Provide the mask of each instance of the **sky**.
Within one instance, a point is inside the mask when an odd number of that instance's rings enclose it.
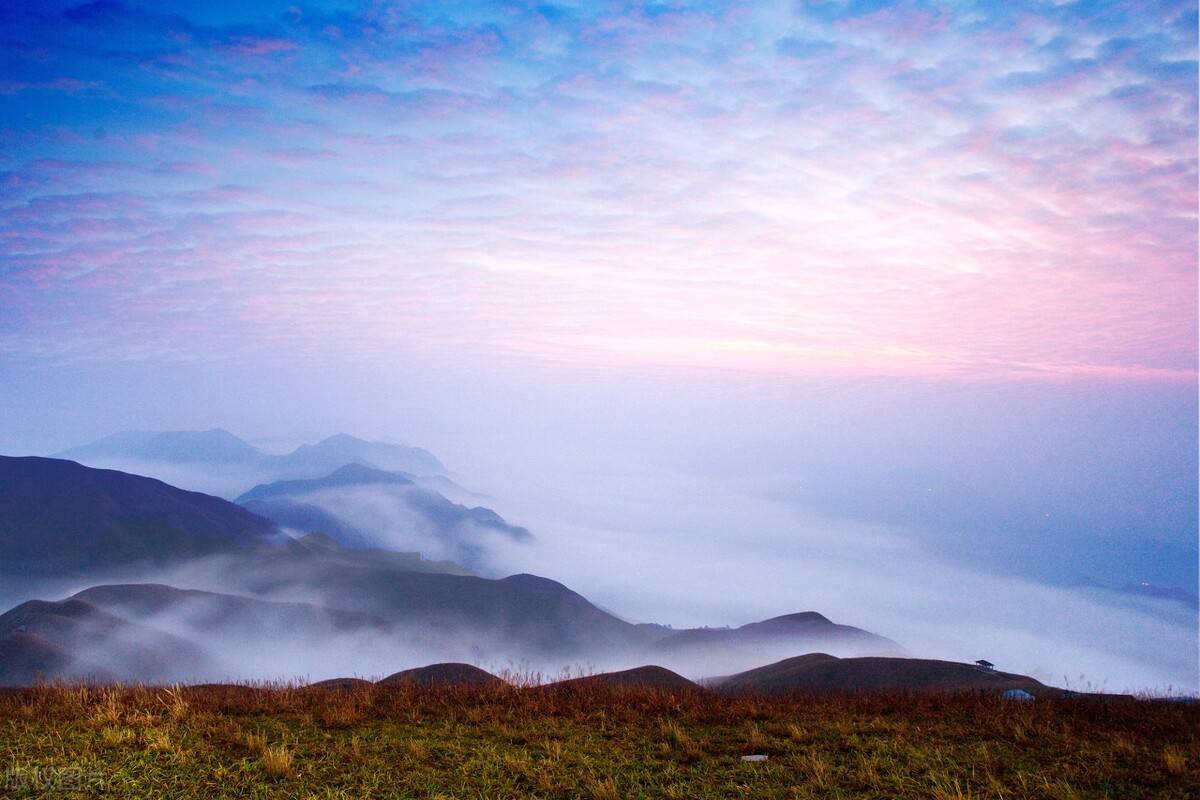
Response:
[[[904,561],[895,551],[855,550],[862,525],[900,540],[918,562],[1043,587],[1146,582],[1197,590],[1197,15],[1194,2],[428,3],[35,2],[0,6],[0,452],[49,453],[122,429],[226,427],[250,440],[297,442],[341,430],[430,447],[461,476],[542,523],[542,532],[620,529],[633,554],[696,538],[726,554],[729,508],[762,502],[830,532],[820,540],[849,563]],[[621,600],[608,575],[573,571],[573,584]],[[864,569],[857,590],[881,578]]]

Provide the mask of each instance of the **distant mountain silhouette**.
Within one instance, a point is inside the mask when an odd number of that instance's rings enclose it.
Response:
[[[268,454],[221,428],[205,431],[128,432],[111,435],[92,443],[63,451],[58,457],[89,463],[140,461],[213,466],[235,466],[255,470],[273,479],[324,475],[347,463],[358,462],[383,469],[404,471],[420,475],[443,475],[446,470],[437,458],[424,449],[403,445],[367,441],[345,434],[336,434],[313,444],[306,444],[285,455]]]
[[[257,485],[237,498],[235,502],[242,504],[253,501],[259,501],[291,497],[328,489],[367,485],[398,486],[410,487],[415,485],[411,477],[403,473],[391,472],[370,467],[357,463],[343,465],[326,475],[314,478],[286,480]]]
[[[381,685],[394,685],[408,683],[426,686],[503,686],[505,681],[473,665],[462,663],[439,663],[422,667],[399,671],[377,682]]]
[[[346,434],[337,434],[310,445],[302,445],[288,455],[275,457],[285,470],[310,475],[326,474],[344,465],[355,462],[387,470],[399,471],[419,475],[433,475],[444,474],[446,470],[439,460],[426,450],[410,446],[366,441]]]
[[[1085,577],[1076,581],[1072,586],[1089,590],[1100,590],[1108,592],[1114,592],[1129,596],[1171,601],[1193,609],[1200,608],[1200,597],[1194,589],[1184,589],[1179,587],[1154,585],[1148,582],[1127,583],[1118,586],[1105,584],[1090,578]]]
[[[1027,676],[983,670],[971,664],[926,659],[867,657],[840,659],[824,653],[811,653],[709,681],[722,691],[770,694],[797,692],[859,692],[892,690],[948,692],[953,691],[1003,691],[1009,689],[1023,689],[1033,694],[1056,691]]]
[[[682,663],[691,664],[706,670],[741,669],[769,658],[796,652],[832,649],[843,655],[899,655],[904,650],[894,641],[855,627],[835,623],[817,612],[808,611],[781,616],[735,628],[697,628],[669,632],[658,641],[654,653],[668,664]]]
[[[424,541],[435,541],[438,549],[469,568],[479,569],[487,567],[487,535],[497,535],[512,542],[525,542],[533,538],[527,529],[509,524],[493,510],[481,507],[470,508],[452,502],[437,492],[420,486],[408,474],[379,470],[359,464],[347,464],[321,478],[288,480],[255,486],[235,500],[244,507],[268,518],[280,525],[298,531],[320,531],[349,548],[402,540],[416,548]],[[359,495],[342,491],[368,488],[380,491],[373,498],[387,498],[393,514],[374,524],[385,526],[368,529],[354,524],[345,517],[353,516],[362,499]]]
[[[92,459],[118,458],[179,463],[247,463],[262,458],[265,454],[248,443],[225,430],[217,428],[205,431],[167,431],[163,432],[135,431],[114,434],[87,445],[73,448],[56,455],[62,458],[87,462]]]
[[[829,638],[863,644],[881,650],[891,650],[900,648],[895,642],[855,627],[834,623],[820,613],[808,611],[780,616],[734,628],[698,628],[681,630],[666,637],[661,643],[664,648],[686,647],[695,643],[717,643],[734,646],[754,646],[767,642],[784,639]]]
[[[27,575],[67,575],[136,564],[167,564],[201,556],[282,546],[283,538],[275,524],[232,503],[207,495],[181,490],[153,479],[111,470],[92,469],[70,461],[33,457],[0,457],[0,572]]]

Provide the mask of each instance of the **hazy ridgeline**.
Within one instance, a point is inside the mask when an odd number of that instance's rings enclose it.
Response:
[[[1064,420],[1091,418],[1093,436],[1135,423],[1148,435],[1165,437],[1164,417],[1132,417],[1124,405],[1101,407],[1087,394],[1065,407],[996,426],[987,422],[999,407],[968,397],[937,420],[963,437],[931,451],[893,396],[891,409],[843,389],[845,404],[835,416],[832,398],[805,400],[800,421],[785,419],[779,399],[759,398],[753,420],[730,411],[731,398],[696,395],[692,416],[673,421],[652,407],[638,410],[623,399],[604,415],[588,418],[591,434],[546,410],[562,436],[552,449],[526,410],[490,439],[469,435],[477,423],[464,425],[461,439],[435,436],[456,456],[451,474],[409,475],[413,483],[378,482],[369,475],[331,483],[325,470],[342,458],[366,460],[335,436],[333,448],[243,449],[218,436],[235,457],[184,458],[179,451],[134,461],[113,452],[84,454],[91,463],[135,469],[192,489],[208,489],[214,476],[227,483],[220,494],[245,503],[285,501],[325,516],[299,520],[346,537],[346,545],[410,552],[410,557],[337,554],[338,566],[212,559],[151,568],[101,569],[67,578],[9,574],[0,587],[7,608],[32,597],[57,600],[97,584],[153,581],[186,588],[352,610],[374,616],[390,633],[313,623],[272,641],[261,626],[239,627],[235,619],[208,631],[203,612],[163,608],[142,616],[157,632],[196,638],[218,658],[164,680],[376,676],[434,661],[462,660],[497,669],[523,664],[554,672],[565,664],[589,664],[602,670],[655,661],[700,679],[799,654],[784,644],[724,655],[647,652],[640,642],[551,648],[518,640],[469,618],[405,622],[403,608],[355,587],[353,575],[366,564],[436,573],[463,571],[438,559],[466,560],[472,572],[493,578],[527,572],[558,580],[622,620],[691,626],[740,624],[809,609],[883,635],[913,655],[963,661],[984,657],[1050,684],[1091,690],[1193,693],[1196,685],[1196,606],[1170,598],[1125,592],[1111,568],[1108,581],[1079,582],[1094,553],[1116,554],[1132,539],[1061,540],[1051,552],[1026,551],[1045,524],[1060,532],[1086,523],[1058,521],[1060,511],[1104,494],[1120,471],[1130,451],[1118,446],[1104,465],[1094,464],[1065,483],[1052,474],[1083,462],[1082,429],[1063,429]],[[983,485],[971,474],[998,459],[1011,459],[1015,467],[1002,484]],[[817,430],[854,414],[865,420],[858,430],[834,426],[845,452]],[[813,636],[802,646],[841,655],[870,654]],[[381,464],[447,470],[430,455],[420,461]],[[629,438],[637,418],[652,432],[644,442]],[[1022,573],[1024,559],[1038,560],[1045,579]],[[1155,512],[1166,521],[1187,493]],[[762,438],[763,424],[776,427],[779,442]],[[915,411],[922,397],[910,391],[908,407]],[[949,454],[954,473],[936,462]],[[1059,491],[1035,490],[1056,480]],[[868,466],[892,464],[873,476]],[[721,429],[701,425],[720,417]]]

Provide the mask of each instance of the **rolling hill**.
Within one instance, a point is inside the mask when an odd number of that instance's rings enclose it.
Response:
[[[1035,695],[1052,690],[1034,679],[1026,676],[981,669],[972,664],[925,659],[877,657],[839,658],[823,653],[811,653],[787,659],[730,676],[711,680],[710,684],[722,691],[766,694],[888,691],[943,692],[1022,689]]]
[[[699,689],[699,685],[668,669],[655,665],[646,665],[640,667],[573,678],[548,684],[544,688],[551,687],[557,689],[584,689],[594,686],[625,688],[645,688],[666,690]]]
[[[425,686],[500,686],[505,684],[503,680],[473,665],[462,663],[439,663],[394,673],[377,682],[382,685],[391,685],[409,683]]]

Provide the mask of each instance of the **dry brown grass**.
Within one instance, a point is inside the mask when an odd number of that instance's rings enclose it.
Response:
[[[184,695],[184,689],[177,684],[161,691],[158,699],[165,709],[168,716],[172,719],[178,721],[186,718],[190,709],[189,705]]]
[[[1177,746],[1171,745],[1164,748],[1162,755],[1165,768],[1170,775],[1178,777],[1184,775],[1187,770],[1188,760],[1186,754]]]
[[[371,686],[369,691],[321,692],[286,685],[147,688],[40,687],[0,693],[0,762],[24,773],[87,763],[111,783],[107,796],[204,798],[256,796],[381,797],[670,797],[703,800],[741,796],[776,798],[1111,798],[1200,796],[1200,705],[1098,698],[1048,699],[1018,705],[985,695],[725,696],[701,690],[663,691],[580,685],[565,688]],[[738,758],[753,751],[771,755],[769,761],[747,765]]]
[[[274,746],[267,746],[261,751],[260,759],[267,775],[274,777],[287,777],[293,774],[294,755],[286,746],[278,745]]]
[[[334,703],[317,711],[316,718],[321,726],[328,729],[337,729],[348,728],[363,719],[363,715],[355,703],[348,701]]]
[[[592,781],[589,788],[591,800],[621,800],[621,795],[618,790],[614,781],[610,778]]]

